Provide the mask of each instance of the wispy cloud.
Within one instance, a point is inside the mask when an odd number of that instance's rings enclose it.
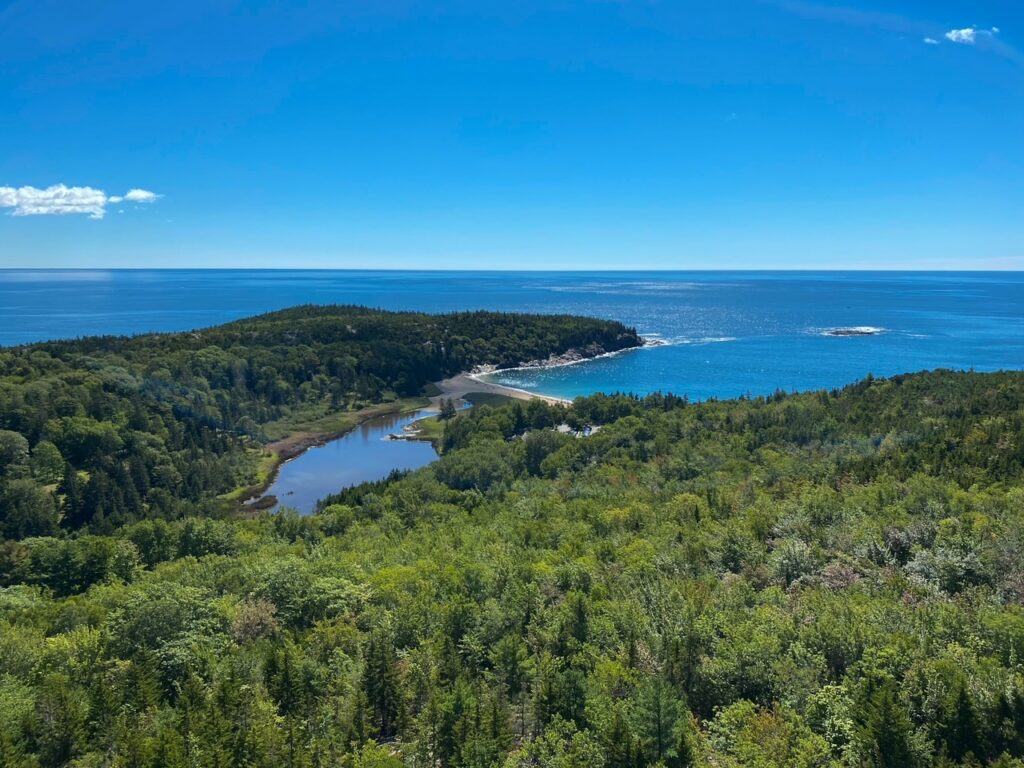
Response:
[[[59,183],[43,189],[29,186],[15,187],[0,186],[0,208],[10,208],[13,216],[85,214],[94,219],[103,219],[108,205],[129,202],[144,204],[155,202],[160,196],[153,192],[139,188],[132,189],[123,195],[109,196],[102,190],[91,187],[70,187]]]
[[[945,28],[937,24],[892,13],[862,10],[858,8],[829,4],[812,0],[763,0],[790,13],[809,19],[888,32],[915,38],[930,46],[938,46],[944,43],[972,46],[995,54],[1020,64],[1024,64],[1024,54],[1000,38],[1000,27],[981,28],[974,26],[953,29]]]
[[[980,28],[974,26],[949,30],[944,34],[943,39],[953,44],[972,47],[992,53],[1021,65],[1024,65],[1024,53],[1000,38],[1000,27]]]
[[[999,33],[999,28],[994,27],[990,30],[971,28],[956,29],[948,31],[945,35],[946,39],[955,43],[969,45],[976,45],[980,39],[992,38]]]

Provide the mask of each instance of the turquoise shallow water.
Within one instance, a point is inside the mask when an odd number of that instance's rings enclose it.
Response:
[[[647,273],[480,273],[339,271],[56,271],[0,270],[0,345],[89,334],[112,334],[191,329],[301,303],[353,303],[436,312],[463,309],[574,313],[618,319],[665,340],[667,346],[543,372],[512,371],[497,378],[506,384],[566,397],[598,391],[670,391],[698,398],[838,386],[872,373],[882,375],[940,367],[989,370],[1024,367],[1024,273],[659,272]],[[828,328],[871,325],[885,330],[877,336],[840,338],[821,335]]]

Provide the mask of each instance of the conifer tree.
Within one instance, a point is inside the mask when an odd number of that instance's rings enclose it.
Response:
[[[984,751],[979,732],[979,725],[976,713],[965,684],[961,681],[951,701],[949,717],[945,729],[946,746],[951,757],[958,761],[964,760],[967,756],[972,755],[978,759],[984,760]]]
[[[377,631],[371,635],[366,651],[362,686],[368,702],[371,721],[378,736],[386,740],[394,737],[404,717],[404,706],[401,696],[399,675],[393,642],[381,632]]]
[[[636,741],[627,721],[622,714],[621,708],[617,707],[612,722],[611,726],[608,730],[605,741],[606,768],[634,768],[641,759]]]
[[[661,675],[656,675],[642,687],[636,701],[638,722],[642,747],[647,760],[651,763],[661,761],[674,754],[676,728],[679,717],[679,701],[672,688]]]
[[[451,398],[446,399],[442,399],[440,405],[440,413],[439,418],[446,421],[449,420],[455,416],[457,412],[454,402]]]
[[[857,725],[857,734],[862,746],[866,763],[874,768],[908,768],[917,764],[916,756],[911,747],[912,724],[906,710],[898,700],[895,682],[890,679],[880,681],[869,681],[863,694]]]

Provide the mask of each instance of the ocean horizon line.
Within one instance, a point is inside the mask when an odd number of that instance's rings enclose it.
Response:
[[[531,273],[560,274],[803,274],[1024,274],[1024,268],[996,268],[974,269],[950,268],[774,268],[718,268],[714,269],[696,268],[635,268],[623,269],[609,268],[591,269],[569,268],[481,268],[439,267],[435,268],[403,267],[208,267],[201,266],[171,267],[95,267],[0,267],[0,273],[62,273],[117,272],[121,273],[144,272],[183,272],[228,273],[232,272],[327,273],[347,272],[356,273],[415,273],[438,274],[527,274]]]

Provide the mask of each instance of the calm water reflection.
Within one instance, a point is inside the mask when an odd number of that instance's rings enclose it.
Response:
[[[364,482],[383,479],[395,469],[416,469],[437,459],[437,453],[429,442],[386,439],[388,435],[402,432],[403,427],[423,417],[423,411],[407,414],[378,417],[367,421],[341,438],[319,447],[312,448],[282,466],[276,479],[266,493],[277,497],[279,506],[293,507],[304,515],[313,513],[317,500],[345,488]]]

